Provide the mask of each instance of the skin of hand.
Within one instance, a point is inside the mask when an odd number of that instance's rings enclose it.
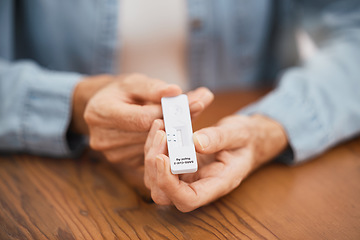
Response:
[[[143,163],[144,147],[145,141],[153,121],[162,118],[162,112],[160,103],[162,97],[178,96],[183,91],[176,85],[171,84],[139,74],[131,74],[123,76],[113,76],[105,75],[89,77],[79,83],[75,89],[73,99],[73,117],[71,127],[73,131],[84,134],[89,133],[90,139],[90,145],[92,149],[102,152],[111,163],[118,163],[130,159],[135,159],[132,164],[138,165],[139,161]],[[200,88],[188,93],[191,115],[197,115],[207,106],[213,101],[213,95],[207,88]]]
[[[214,126],[202,129],[194,133],[193,138],[196,149],[199,167],[197,173],[178,175],[173,175],[170,170],[170,162],[167,153],[166,137],[163,120],[158,120],[154,121],[145,145],[145,175],[144,179],[146,187],[150,188],[152,200],[159,205],[174,205],[179,210],[183,212],[188,212],[207,204],[230,192],[238,186],[250,173],[276,156],[285,149],[288,144],[286,134],[282,126],[272,119],[259,115],[250,116],[232,115],[221,120]]]

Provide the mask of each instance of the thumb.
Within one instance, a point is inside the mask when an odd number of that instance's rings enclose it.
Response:
[[[210,127],[202,129],[198,131],[193,134],[193,138],[195,146],[197,152],[206,154],[210,154],[218,152],[222,150],[227,150],[241,147],[245,145],[247,140],[244,135],[234,129],[225,127],[220,125],[221,126]]]

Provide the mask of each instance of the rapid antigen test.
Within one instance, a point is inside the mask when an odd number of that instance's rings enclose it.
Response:
[[[186,95],[183,94],[175,97],[164,97],[161,99],[163,115],[165,125],[165,129],[167,138],[167,144],[171,167],[171,173],[176,174],[191,173],[196,172],[198,167],[195,149],[192,137],[193,133],[190,114],[188,99]]]

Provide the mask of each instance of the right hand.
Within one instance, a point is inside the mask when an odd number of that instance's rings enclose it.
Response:
[[[98,91],[95,95],[91,97],[84,111],[84,118],[87,124],[89,131],[91,148],[102,152],[110,162],[118,163],[128,159],[133,159],[143,156],[143,149],[147,134],[153,121],[162,116],[160,103],[161,97],[168,96],[175,96],[181,94],[182,90],[178,86],[166,84],[165,82],[138,74],[129,75],[118,77],[113,81]]]

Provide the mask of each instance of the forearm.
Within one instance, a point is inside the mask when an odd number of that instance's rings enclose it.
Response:
[[[71,147],[65,136],[71,119],[71,101],[74,88],[83,76],[80,74],[69,72],[51,71],[41,67],[33,61],[18,61],[12,62],[0,59],[0,151],[18,151],[60,157],[73,155],[82,145],[82,141],[73,141]]]
[[[353,45],[348,45],[340,43],[334,45],[333,48],[322,52],[305,66],[289,70],[283,77],[279,87],[263,99],[244,110],[240,113],[249,115],[256,114],[261,114],[273,119],[282,124],[286,130],[290,145],[293,151],[293,158],[282,159],[287,163],[294,163],[304,161],[313,157],[323,152],[332,146],[359,133],[360,129],[359,125],[360,115],[358,104],[360,100],[360,86],[357,77],[360,73],[357,64],[359,57],[354,55],[355,52],[359,52],[359,48]],[[341,60],[341,64],[337,63]]]

